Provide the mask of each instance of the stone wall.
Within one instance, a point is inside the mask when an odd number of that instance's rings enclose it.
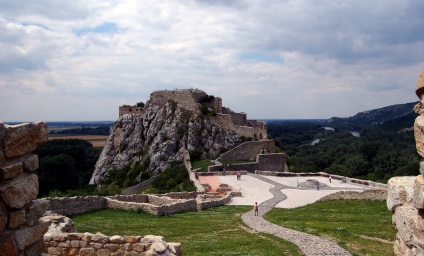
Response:
[[[87,233],[47,233],[44,237],[44,242],[48,250],[48,254],[45,256],[62,255],[79,255],[84,256],[111,255],[161,255],[178,256],[182,255],[181,247],[181,243],[166,243],[161,236],[156,236],[148,235],[143,237],[137,236],[121,236],[115,235],[110,237],[99,233],[95,234]]]
[[[340,191],[326,196],[318,200],[319,203],[319,201],[337,200],[343,199],[341,200],[364,200],[381,201],[385,201],[387,198],[387,194],[388,194],[387,190],[383,189],[368,189],[360,192],[356,191]]]
[[[234,148],[223,154],[219,157],[224,161],[247,160],[256,160],[257,155],[261,153],[262,149],[264,149],[269,153],[274,153],[275,151],[275,144],[273,140],[265,140],[263,141],[247,141]]]
[[[73,197],[51,198],[43,199],[49,202],[48,210],[53,211],[56,213],[66,215],[73,215],[92,211],[96,210],[105,209],[108,207],[107,202],[105,197],[101,196],[88,196],[84,197],[78,196]]]
[[[139,184],[132,186],[128,188],[123,191],[122,190],[122,194],[126,195],[135,194],[142,189],[143,189],[151,185],[158,176],[157,174],[149,179],[139,183]]]
[[[144,109],[145,108],[134,106],[124,105],[119,107],[119,117],[126,114],[134,114],[143,115],[145,114]]]
[[[235,125],[244,126],[250,126],[250,125],[247,119],[247,114],[243,113],[236,113],[233,111],[227,108],[223,107],[222,110],[222,114],[226,114],[230,116],[233,124]]]
[[[197,111],[199,104],[202,98],[209,97],[206,93],[200,90],[192,89],[183,89],[181,90],[167,90],[155,91],[151,93],[150,98],[147,104],[152,104],[156,105],[163,106],[169,101],[173,101],[177,102],[182,107],[192,111]]]
[[[400,177],[394,177],[389,180],[388,187],[387,207],[393,214],[392,220],[395,227],[398,231],[394,247],[394,253],[398,256],[403,255],[407,256],[418,255],[424,255],[424,176],[424,162],[420,162],[420,175],[416,176]],[[424,158],[424,68],[418,78],[416,85],[416,93],[420,101],[414,108],[415,112],[420,115],[416,119],[414,125],[414,132],[417,151],[420,156]]]
[[[42,238],[48,227],[48,223],[40,222],[39,219],[43,214],[47,208],[47,202],[42,200],[34,201],[38,194],[38,180],[37,175],[33,173],[38,168],[39,164],[38,156],[31,153],[36,149],[39,144],[47,141],[47,126],[43,123],[40,122],[36,123],[29,123],[11,126],[0,123],[0,255],[40,255],[45,249]]]

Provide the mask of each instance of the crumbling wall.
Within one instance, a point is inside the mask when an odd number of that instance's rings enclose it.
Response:
[[[48,223],[40,222],[39,219],[46,210],[48,203],[44,200],[34,201],[38,194],[39,183],[37,175],[33,173],[39,166],[39,160],[37,155],[32,154],[39,144],[47,141],[47,126],[43,123],[40,122],[36,123],[29,123],[11,126],[0,123],[0,255],[40,255],[45,249],[42,238],[48,227]]]
[[[119,107],[119,117],[126,114],[137,114],[142,116],[146,113],[145,112],[143,107],[134,106],[124,105]]]
[[[165,242],[162,236],[156,236],[148,235],[143,237],[137,236],[121,236],[115,235],[110,237],[99,233],[95,234],[87,233],[47,233],[44,237],[45,244],[48,249],[48,253],[47,256],[54,255],[116,255],[169,255],[178,256],[182,255],[181,244],[177,243]]]
[[[387,207],[393,212],[393,223],[398,232],[396,236],[396,240],[394,246],[394,253],[398,256],[402,255],[407,256],[420,255],[424,255],[424,176],[424,162],[420,162],[420,171],[421,175],[404,177],[395,177],[389,180],[388,187]],[[416,93],[421,101],[413,108],[419,115],[416,119],[414,125],[414,132],[417,151],[420,156],[424,157],[424,78],[424,69],[423,69],[416,83]]]
[[[235,148],[221,155],[220,158],[224,161],[247,160],[255,160],[257,155],[261,153],[263,153],[263,149],[264,149],[269,153],[274,153],[275,151],[275,144],[273,140],[266,140],[264,141],[248,141],[241,144]]]

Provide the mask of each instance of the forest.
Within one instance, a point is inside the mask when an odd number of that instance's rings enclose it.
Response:
[[[392,176],[418,175],[420,158],[416,151],[413,131],[392,129],[386,125],[358,125],[352,126],[332,124],[300,123],[290,123],[268,122],[268,135],[275,140],[276,146],[288,155],[288,164],[290,172],[322,172],[382,182],[387,182]],[[330,126],[334,129],[325,128],[326,125]],[[356,131],[355,137],[351,131]]]

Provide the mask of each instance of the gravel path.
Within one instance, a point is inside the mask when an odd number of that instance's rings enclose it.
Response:
[[[296,244],[303,253],[308,256],[334,255],[351,255],[350,253],[335,243],[325,239],[316,236],[301,232],[282,227],[265,220],[262,216],[273,208],[276,204],[288,198],[280,190],[289,187],[281,184],[259,175],[248,174],[256,178],[274,185],[274,187],[269,190],[275,197],[263,202],[259,206],[259,216],[254,216],[253,210],[250,211],[242,215],[242,219],[246,225],[257,231],[274,235],[293,243]]]

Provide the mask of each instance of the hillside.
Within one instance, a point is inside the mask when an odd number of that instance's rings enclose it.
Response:
[[[337,117],[333,117],[328,120],[329,123],[334,124],[368,125],[374,125],[387,123],[391,124],[395,124],[400,129],[409,127],[413,124],[414,120],[417,115],[414,113],[413,108],[418,102],[411,102],[413,103],[398,104],[385,107],[377,109],[361,112],[351,117],[345,118]],[[391,129],[390,125],[386,125],[386,128]],[[399,124],[399,122],[406,125],[404,126]]]

